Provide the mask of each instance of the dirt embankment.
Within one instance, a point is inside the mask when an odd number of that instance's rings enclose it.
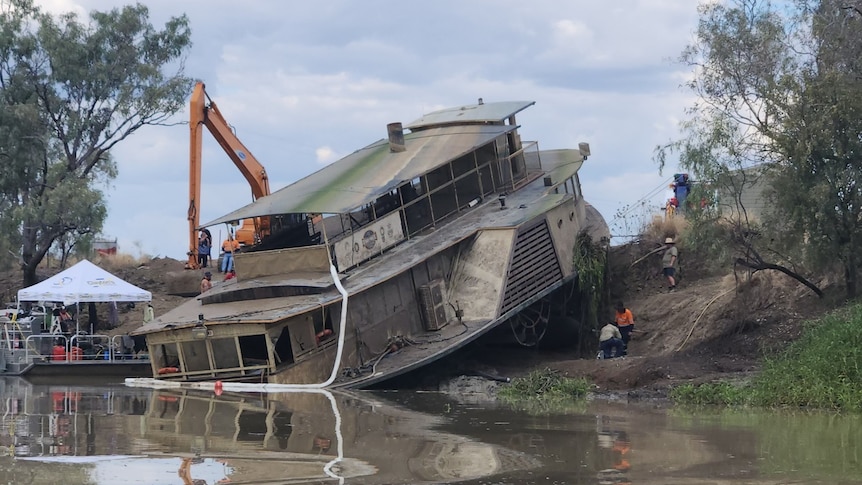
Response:
[[[576,376],[586,376],[598,386],[600,391],[629,391],[630,397],[664,395],[671,386],[687,382],[699,383],[724,378],[743,378],[758,370],[763,355],[781,350],[800,336],[802,322],[830,310],[843,295],[843,289],[833,281],[821,278],[815,281],[828,295],[822,300],[795,280],[776,272],[764,271],[750,276],[746,273],[728,274],[709,274],[704,269],[707,265],[694,254],[688,253],[683,242],[680,246],[680,276],[677,289],[670,293],[665,277],[660,274],[660,252],[640,260],[659,245],[659,241],[643,241],[611,249],[610,258],[611,302],[621,300],[634,313],[636,326],[629,347],[629,356],[621,359],[602,360],[569,359],[562,355],[537,363]]]

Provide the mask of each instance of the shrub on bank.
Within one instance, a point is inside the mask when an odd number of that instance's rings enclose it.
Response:
[[[499,392],[499,396],[506,400],[545,399],[561,398],[570,399],[584,397],[592,386],[585,378],[569,378],[562,375],[557,371],[547,369],[534,371],[522,378],[515,378],[510,385],[502,388]]]
[[[782,354],[765,360],[760,375],[747,385],[735,386],[729,383],[714,383],[697,386],[691,385],[680,386],[671,392],[671,398],[679,404],[742,404],[766,407],[788,406],[855,411],[862,411],[862,332],[862,304],[854,304],[806,324],[802,338],[790,345]]]

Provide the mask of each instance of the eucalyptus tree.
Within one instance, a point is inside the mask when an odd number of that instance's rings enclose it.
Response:
[[[0,206],[3,216],[0,248],[18,248],[26,285],[36,282],[36,268],[58,238],[99,232],[107,214],[103,189],[116,177],[116,165],[110,150],[143,126],[163,123],[181,108],[193,81],[184,75],[184,59],[192,40],[187,16],[172,17],[159,29],[150,24],[148,8],[139,4],[90,13],[86,20],[73,13],[56,16],[42,11],[29,0],[0,0],[0,160],[6,168],[0,176]]]
[[[737,219],[732,221],[731,237],[744,254],[735,260],[755,269],[778,269],[760,255],[765,252],[785,262],[839,263],[843,269],[848,297],[855,297],[859,252],[862,248],[862,196],[856,183],[862,173],[860,150],[862,87],[859,65],[862,28],[858,0],[800,0],[775,3],[762,0],[734,0],[726,3],[710,2],[699,6],[700,18],[695,40],[682,54],[680,60],[692,68],[693,74],[687,86],[698,97],[681,126],[681,138],[658,148],[656,157],[662,168],[670,153],[678,153],[681,165],[702,180],[726,186],[735,197]],[[759,220],[752,220],[741,203],[740,174],[758,175],[770,208]]]

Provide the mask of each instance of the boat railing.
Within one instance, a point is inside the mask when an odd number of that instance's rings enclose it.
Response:
[[[25,341],[25,362],[31,362],[37,359],[64,360],[68,360],[70,354],[66,351],[68,343],[66,337],[62,335],[42,334],[34,334],[28,336]],[[59,359],[53,352],[54,347],[60,345],[51,345],[55,342],[62,342],[63,359]],[[46,345],[42,344],[46,338],[50,344]],[[43,353],[44,349],[50,349],[47,354]]]
[[[507,186],[511,190],[516,190],[531,181],[542,172],[541,160],[539,154],[538,141],[528,141],[523,143],[521,148],[504,159],[509,163],[502,164],[503,169],[506,173],[503,174],[504,180],[508,180]],[[518,167],[523,166],[524,172],[520,173],[513,171],[513,167]],[[527,156],[526,153],[533,153],[533,156]]]
[[[134,347],[130,348],[124,345],[123,339],[124,335],[116,335],[111,338],[111,342],[109,352],[109,360],[129,360],[134,359],[137,357]]]
[[[112,360],[112,355],[110,347],[110,336],[105,334],[75,334],[70,339],[67,348],[67,355],[70,355],[72,359],[79,360],[83,358],[83,355],[79,356],[74,355],[74,348],[81,348],[81,344],[85,343],[89,344],[91,348],[99,352],[89,355],[93,358],[102,358],[105,360]],[[102,347],[97,349],[97,346]]]

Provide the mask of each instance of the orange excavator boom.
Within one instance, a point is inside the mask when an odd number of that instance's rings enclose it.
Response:
[[[270,194],[269,181],[265,169],[237,137],[215,104],[208,96],[203,82],[198,82],[195,86],[190,101],[190,112],[189,127],[190,131],[189,204],[187,217],[189,224],[189,249],[186,269],[198,269],[198,241],[197,232],[200,221],[201,173],[203,127],[205,126],[245,178],[250,186],[253,200]],[[262,217],[254,220],[243,221],[242,225],[236,232],[236,240],[243,245],[253,245],[269,233],[269,218]]]

